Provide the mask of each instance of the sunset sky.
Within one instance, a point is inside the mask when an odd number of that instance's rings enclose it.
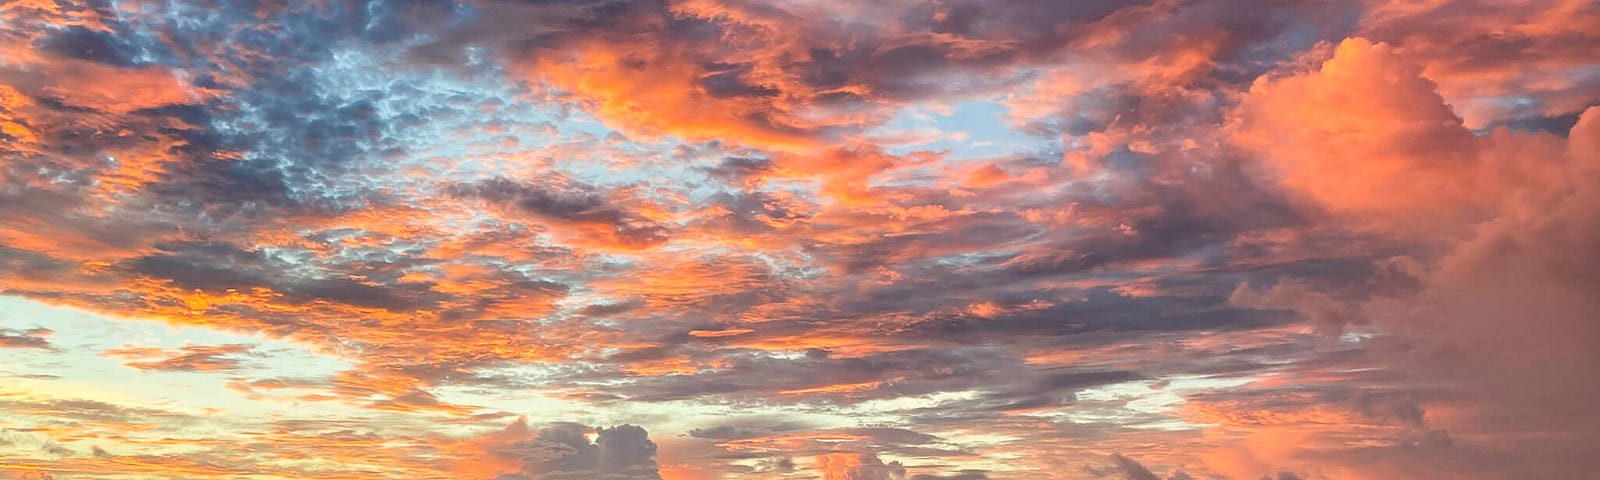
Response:
[[[1577,480],[1600,478],[1600,2],[1571,0],[0,0],[0,479],[901,480]]]

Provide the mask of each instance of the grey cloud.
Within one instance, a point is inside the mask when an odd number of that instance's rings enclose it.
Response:
[[[209,421],[205,418],[176,412],[148,408],[126,407],[92,400],[70,399],[38,400],[0,399],[0,406],[9,411],[26,411],[38,416],[73,422],[142,425],[165,428],[187,428]]]
[[[1126,480],[1162,480],[1141,464],[1131,459],[1120,454],[1114,454],[1110,457]]]
[[[0,328],[0,348],[41,349],[49,350],[53,348],[47,338],[53,331],[43,328],[36,328],[25,330],[20,330],[5,328]]]
[[[184,289],[217,292],[229,290],[248,291],[253,288],[265,287],[284,294],[290,302],[301,303],[324,300],[353,305],[388,309],[394,311],[408,311],[437,303],[442,297],[425,284],[402,284],[376,285],[341,277],[318,275],[293,266],[291,261],[256,250],[248,250],[226,243],[192,243],[158,244],[159,253],[148,255],[132,260],[127,266],[130,273],[166,280]]]
[[[657,447],[642,427],[624,425],[612,428],[591,428],[575,424],[555,424],[540,430],[535,437],[496,448],[491,453],[517,457],[524,466],[521,474],[508,478],[524,478],[534,480],[660,480],[659,467],[655,459]],[[592,444],[586,435],[591,432],[596,436]]]
[[[230,372],[239,370],[242,366],[241,357],[257,356],[251,352],[254,346],[241,344],[231,344],[214,346],[189,346],[183,347],[174,352],[161,352],[166,358],[146,359],[137,352],[113,350],[111,354],[130,358],[126,365],[137,369],[151,371],[219,371]]]
[[[124,38],[106,32],[91,30],[82,26],[70,26],[47,36],[40,38],[34,42],[34,48],[60,55],[64,57],[91,61],[121,67],[128,67],[136,64],[132,56],[131,47]]]
[[[829,358],[825,352],[794,359],[730,352],[713,352],[733,363],[726,368],[698,374],[640,378],[612,391],[625,394],[637,401],[666,401],[690,398],[718,398],[738,402],[748,401],[798,403],[810,403],[821,397],[840,403],[854,403],[870,399],[929,393],[948,387],[969,384],[973,378],[1006,364],[992,352],[978,350],[946,352],[930,350],[908,350],[853,358]],[[780,392],[822,386],[867,382],[885,382],[879,388],[855,393],[822,393],[811,395],[781,395]]]
[[[733,420],[713,426],[692,429],[688,432],[691,437],[719,440],[730,440],[765,436],[800,430],[808,426],[777,418],[746,418]]]
[[[980,404],[983,410],[998,411],[1010,411],[1067,404],[1073,401],[1075,392],[1097,386],[1143,379],[1141,375],[1128,371],[1087,371],[1049,374],[1038,380],[1020,387],[1000,390],[986,395]]]
[[[772,160],[762,157],[726,156],[715,165],[702,168],[709,176],[729,181],[741,182],[752,177],[772,171],[777,167]]]
[[[666,241],[670,231],[668,226],[654,222],[614,202],[609,193],[590,185],[574,182],[556,186],[537,185],[504,178],[492,178],[472,184],[455,186],[452,191],[456,196],[475,198],[508,207],[518,213],[547,221],[607,225],[623,243],[638,246],[655,245]]]
[[[1316,288],[1296,279],[1283,278],[1270,288],[1255,288],[1241,283],[1229,297],[1229,304],[1238,308],[1293,311],[1320,330],[1332,334],[1340,333],[1347,324],[1365,323],[1358,310],[1350,301],[1334,297],[1328,293],[1329,288]]]

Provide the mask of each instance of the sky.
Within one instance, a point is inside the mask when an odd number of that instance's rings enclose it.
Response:
[[[356,0],[0,0],[0,479],[929,480],[1216,480],[1576,479],[1600,476],[1600,3],[1589,0]]]

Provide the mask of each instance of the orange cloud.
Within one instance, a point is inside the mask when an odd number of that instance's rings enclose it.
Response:
[[[1310,198],[1318,206],[1340,213],[1389,222],[1421,222],[1455,213],[1458,207],[1475,202],[1474,194],[1487,180],[1476,176],[1475,138],[1438,94],[1433,83],[1420,76],[1422,70],[1399,55],[1391,45],[1370,43],[1361,39],[1347,39],[1339,44],[1332,57],[1313,72],[1281,78],[1259,78],[1238,109],[1232,129],[1234,142],[1255,153],[1285,186]]]
[[[869,453],[833,452],[815,457],[818,468],[822,473],[822,480],[903,480],[905,476],[905,468],[897,462],[885,464],[876,455]]]
[[[520,65],[527,75],[573,95],[600,117],[635,135],[672,135],[694,140],[720,139],[755,146],[785,150],[810,150],[818,145],[817,126],[779,106],[797,100],[788,92],[778,91],[769,96],[719,96],[708,89],[706,81],[718,75],[693,58],[696,46],[669,41],[650,42],[648,37],[620,34],[581,39],[563,47],[562,52],[541,52]],[[625,25],[622,29],[659,28],[669,19],[641,15],[627,21],[645,23]],[[766,85],[756,85],[750,88],[772,88]]]

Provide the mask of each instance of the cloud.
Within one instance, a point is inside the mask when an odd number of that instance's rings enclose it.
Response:
[[[1255,82],[1233,116],[1234,141],[1257,155],[1279,183],[1311,200],[1319,208],[1394,225],[1434,225],[1430,220],[1458,215],[1457,210],[1474,202],[1476,189],[1489,188],[1491,178],[1480,176],[1474,146],[1476,139],[1436,91],[1436,84],[1421,76],[1421,68],[1403,58],[1392,45],[1371,43],[1360,38],[1340,41],[1331,58],[1313,72],[1279,78],[1261,77]]]
[[[529,428],[525,419],[519,419],[503,430],[467,441],[446,443],[447,449],[478,457],[459,459],[456,471],[480,478],[548,480],[604,479],[609,480],[660,480],[659,466],[656,460],[657,445],[649,439],[648,431],[640,427],[627,425],[610,428],[592,428],[576,424],[556,424],[535,430]]]
[[[1586,319],[1600,313],[1600,305],[1583,292],[1600,285],[1600,278],[1587,272],[1600,261],[1586,246],[1600,238],[1600,231],[1592,227],[1600,207],[1600,193],[1586,180],[1600,171],[1600,158],[1592,146],[1600,134],[1600,109],[1589,108],[1568,135],[1565,155],[1556,158],[1526,155],[1539,150],[1525,149],[1506,161],[1549,179],[1497,195],[1497,217],[1477,225],[1472,237],[1454,246],[1436,267],[1421,274],[1426,286],[1414,297],[1371,302],[1366,311],[1420,342],[1415,348],[1389,352],[1402,367],[1427,378],[1449,382],[1466,398],[1475,399],[1482,410],[1449,427],[1454,434],[1476,428],[1485,431],[1535,431],[1553,435],[1586,437],[1600,419],[1579,405],[1600,398],[1600,390],[1568,382],[1577,366],[1598,360],[1587,346],[1599,334]],[[1495,449],[1505,449],[1527,462],[1521,468],[1539,475],[1571,475],[1585,468],[1581,462],[1560,466],[1545,459],[1555,451],[1584,456],[1590,441],[1539,444],[1488,442]],[[1541,138],[1511,137],[1535,143]]]
[[[344,277],[307,278],[293,272],[290,260],[271,256],[259,250],[248,250],[227,243],[181,243],[156,245],[157,252],[132,260],[127,267],[134,274],[168,281],[175,287],[186,290],[196,290],[219,293],[265,289],[282,294],[287,302],[304,303],[327,301],[361,307],[378,308],[394,311],[408,311],[425,307],[430,297],[427,285],[397,285],[381,286]]]
[[[126,366],[147,371],[178,371],[201,372],[215,371],[232,372],[241,368],[240,354],[248,356],[254,346],[239,344],[210,346],[184,346],[174,352],[156,348],[122,348],[105,351],[105,355],[127,359]]]
[[[48,472],[28,469],[8,469],[0,471],[0,473],[5,475],[3,478],[15,480],[52,480],[56,478],[54,475]]]
[[[1274,310],[1293,310],[1302,318],[1310,322],[1318,329],[1325,332],[1336,334],[1342,330],[1346,324],[1366,322],[1351,302],[1338,300],[1303,283],[1294,279],[1281,279],[1269,289],[1254,289],[1242,283],[1229,297],[1229,304],[1242,308]]]
[[[1583,244],[1597,239],[1593,217],[1599,206],[1589,182],[1600,163],[1595,157],[1596,109],[1587,109],[1564,137],[1499,129],[1474,137],[1440,96],[1422,70],[1389,45],[1347,39],[1317,70],[1257,82],[1241,106],[1235,139],[1258,154],[1287,189],[1301,193],[1334,216],[1331,221],[1348,222],[1398,238],[1415,239],[1414,254],[1389,265],[1415,279],[1416,287],[1374,292],[1374,298],[1346,300],[1309,290],[1292,281],[1262,292],[1239,286],[1232,301],[1256,308],[1288,308],[1322,325],[1344,324],[1351,318],[1368,319],[1398,335],[1370,344],[1371,354],[1397,371],[1446,386],[1445,398],[1474,405],[1437,423],[1453,432],[1526,432],[1572,438],[1583,437],[1594,417],[1577,405],[1595,396],[1593,389],[1566,381],[1578,373],[1565,366],[1593,363],[1586,347],[1596,331],[1580,319],[1594,316],[1598,306],[1578,291],[1600,283],[1581,266],[1596,263]],[[1581,462],[1549,462],[1550,455],[1584,455],[1586,441],[1532,445],[1493,438],[1477,445],[1503,456],[1491,466],[1465,467],[1465,457],[1432,459],[1428,468],[1404,459],[1411,455],[1393,451],[1385,462],[1344,466],[1347,475],[1421,475],[1424,469],[1490,468],[1505,475],[1564,476],[1589,468]]]
[[[44,328],[36,328],[25,330],[19,330],[4,328],[0,328],[0,348],[33,349],[51,349],[52,347],[47,337],[54,332]]]
[[[1133,460],[1119,454],[1113,454],[1111,458],[1126,480],[1160,480],[1157,476],[1141,464]]]
[[[1580,112],[1594,104],[1595,76],[1579,73],[1593,62],[1582,46],[1594,40],[1587,32],[1600,23],[1600,13],[1580,2],[1542,4],[1535,2],[1514,2],[1492,5],[1453,1],[1412,9],[1400,4],[1383,4],[1374,9],[1359,27],[1359,35],[1399,46],[1407,55],[1417,60],[1471,129],[1481,129],[1502,125],[1554,123],[1540,130],[1563,135]],[[1497,26],[1504,18],[1524,18],[1522,26],[1510,32]],[[1519,99],[1513,104],[1504,103],[1508,98]]]
[[[817,456],[816,461],[822,473],[822,480],[904,480],[906,476],[906,469],[898,462],[883,463],[874,453],[834,452]]]
[[[53,385],[6,398],[14,428],[102,458],[0,450],[24,468],[70,475],[618,479],[748,478],[963,479],[1089,475],[1158,478],[1121,451],[1172,470],[1168,478],[1434,478],[1573,478],[1593,469],[1596,389],[1582,380],[1594,363],[1596,160],[1600,147],[1592,2],[944,1],[827,2],[814,0],[217,2],[70,2],[23,0],[0,5],[0,294],[0,302],[39,303],[116,314],[103,330],[79,328],[77,314],[0,330],[0,346],[21,349],[15,382]],[[244,404],[206,375],[162,375],[186,388],[132,396],[96,371],[97,353],[141,371],[224,372]],[[216,337],[237,332],[297,344],[322,360],[301,362]],[[142,319],[174,324],[175,349],[148,349]],[[585,424],[504,423],[528,412],[583,416]],[[57,398],[75,391],[105,393],[111,405]],[[651,426],[599,429],[595,420]]]
[[[523,184],[504,178],[495,178],[455,188],[457,195],[475,198],[506,209],[511,216],[536,219],[553,229],[574,228],[582,236],[617,248],[638,249],[653,247],[667,241],[670,231],[668,227],[618,204],[629,200],[607,198],[619,192],[599,192],[592,186],[572,182],[547,186]]]

